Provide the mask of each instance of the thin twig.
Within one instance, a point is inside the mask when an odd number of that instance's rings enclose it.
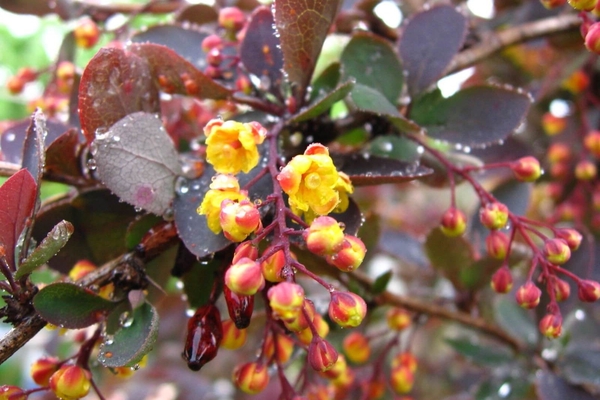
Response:
[[[543,19],[516,26],[497,32],[491,33],[478,44],[461,52],[455,56],[443,75],[447,75],[456,72],[473,65],[501,50],[506,47],[534,39],[547,36],[558,33],[570,31],[578,29],[582,21],[577,14],[569,13]]]
[[[13,175],[18,172],[21,168],[21,166],[17,164],[12,163],[3,161],[0,161],[0,177],[9,177]]]

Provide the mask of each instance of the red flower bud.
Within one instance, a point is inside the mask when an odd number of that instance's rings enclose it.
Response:
[[[412,353],[408,352],[404,352],[396,355],[392,360],[391,366],[392,368],[403,367],[407,368],[413,373],[417,371],[418,362],[416,358]]]
[[[400,394],[405,394],[411,391],[414,384],[414,373],[410,369],[405,367],[399,366],[400,367],[393,368],[390,372],[390,382],[393,389],[395,393]]]
[[[309,328],[309,321],[313,321],[315,315],[315,311],[314,304],[311,300],[305,299],[302,307],[303,311],[299,311],[294,317],[287,319],[282,319],[287,329],[293,332],[299,332]]]
[[[325,371],[321,371],[320,375],[327,379],[331,380],[334,385],[339,387],[351,382],[355,378],[348,366],[344,356],[339,354],[337,359],[331,368]]]
[[[270,282],[281,282],[286,279],[282,275],[282,271],[286,264],[285,255],[283,250],[278,250],[270,256],[261,262],[262,273],[266,280]],[[269,249],[265,250],[269,252]]]
[[[253,311],[254,301],[254,296],[239,295],[233,292],[226,286],[223,287],[224,296],[227,306],[229,315],[231,319],[235,324],[238,329],[246,329],[249,325]]]
[[[551,286],[554,293],[555,300],[559,302],[567,299],[570,295],[570,287],[569,283],[559,278],[555,277],[552,280]]]
[[[556,8],[564,5],[565,3],[566,5],[567,0],[540,0],[542,4],[545,8],[550,9]]]
[[[332,320],[342,327],[354,327],[359,326],[366,314],[367,308],[365,301],[359,296],[351,292],[343,292],[335,291],[331,293],[331,299],[329,307],[329,315]]]
[[[87,395],[91,386],[91,376],[90,372],[77,365],[64,365],[54,373],[49,380],[49,384],[50,388],[58,398],[65,400],[77,400]]]
[[[465,232],[467,224],[466,223],[466,217],[464,213],[460,210],[454,207],[450,207],[442,216],[440,229],[447,237],[456,237],[461,235]]]
[[[318,216],[304,232],[303,236],[307,246],[308,250],[315,254],[323,256],[336,254],[341,248],[344,241],[344,235],[343,230],[338,221],[331,217],[325,216]]]
[[[600,158],[600,131],[591,131],[585,136],[584,141],[584,146],[595,158]],[[600,24],[596,23],[592,26],[596,26],[596,35],[600,35]]]
[[[480,213],[480,220],[483,225],[489,229],[499,229],[505,226],[508,221],[509,212],[507,207],[503,204],[498,202],[492,202],[481,208]]]
[[[547,111],[542,117],[542,127],[545,133],[549,136],[554,136],[558,134],[563,131],[566,126],[566,119],[563,117],[558,117]],[[566,0],[558,0],[561,1],[566,2]]]
[[[387,311],[386,316],[387,324],[389,328],[396,331],[400,331],[405,329],[412,324],[412,314],[405,309],[397,307],[393,307]]]
[[[0,400],[27,400],[28,397],[21,388],[11,385],[2,385],[0,388]]]
[[[228,268],[225,274],[225,285],[233,292],[240,295],[253,295],[257,292],[264,286],[265,282],[260,264],[256,261],[252,260],[249,258],[242,258]]]
[[[17,76],[13,76],[8,79],[6,83],[6,87],[9,92],[14,95],[21,93],[23,90],[26,82],[25,82],[20,78]]]
[[[546,154],[546,158],[550,164],[554,164],[567,162],[571,157],[571,150],[566,144],[562,143],[555,143],[550,146]]]
[[[556,232],[556,237],[565,240],[571,251],[573,251],[578,249],[581,243],[583,237],[577,230],[568,228],[564,228],[566,229],[561,229]]]
[[[207,62],[211,65],[217,67],[223,62],[223,55],[220,49],[216,48],[211,48],[213,49],[210,49],[206,57]]]
[[[355,331],[350,333],[344,338],[343,343],[343,349],[346,356],[350,361],[356,364],[362,364],[366,362],[369,358],[371,353],[371,348],[368,339],[361,332]]]
[[[249,94],[252,93],[252,86],[251,82],[247,76],[243,75],[239,75],[235,82],[235,84],[236,90],[241,92],[245,94]]]
[[[197,309],[194,315],[188,321],[186,342],[184,351],[182,355],[191,370],[197,371],[216,356],[222,339],[223,334],[220,314],[218,309],[212,304],[208,304]]]
[[[548,314],[542,318],[539,324],[539,329],[542,334],[547,337],[551,339],[557,338],[561,335],[562,329],[562,317],[559,315],[552,314]]]
[[[366,252],[366,248],[361,239],[351,235],[345,235],[343,245],[337,253],[327,257],[326,259],[328,263],[334,266],[344,272],[349,272],[357,268],[363,262]]]
[[[30,375],[35,383],[41,386],[48,386],[50,377],[58,370],[59,359],[55,357],[46,357],[39,359],[32,364],[30,370]]]
[[[244,27],[246,21],[246,17],[243,12],[239,8],[235,7],[226,7],[219,10],[218,22],[220,26],[229,30],[238,31]]]
[[[332,368],[338,358],[338,354],[334,347],[327,341],[319,337],[315,337],[309,346],[308,353],[308,360],[312,368],[317,371],[326,371]]]
[[[544,254],[546,258],[550,263],[555,264],[563,264],[569,260],[571,255],[571,250],[564,239],[553,239],[547,240],[544,244]]]
[[[600,285],[597,281],[589,280],[582,280],[578,282],[578,296],[581,301],[588,302],[594,302],[600,299]]]
[[[87,19],[77,26],[73,32],[76,44],[82,48],[88,49],[94,46],[98,42],[100,35],[100,31],[98,27],[94,21]]]
[[[76,281],[82,278],[92,271],[96,270],[97,266],[90,261],[86,260],[79,260],[73,267],[69,272],[68,276],[71,280]]]
[[[268,360],[271,360],[274,356],[280,364],[284,364],[289,360],[293,352],[294,348],[294,343],[293,339],[285,335],[279,334],[274,335],[270,331],[267,336],[263,345],[264,353]]]
[[[220,225],[226,238],[235,242],[240,242],[246,239],[252,233],[261,228],[261,223],[260,214],[255,204],[246,199],[236,202],[229,199],[224,199],[221,204],[221,208],[219,218]]]
[[[215,34],[211,34],[203,39],[201,45],[202,50],[207,53],[212,49],[216,48],[218,49],[222,48],[223,44],[223,41],[220,36],[219,36]]]
[[[524,308],[534,308],[539,304],[541,296],[541,291],[532,281],[528,281],[518,289],[516,295],[516,299],[520,306]]]
[[[241,347],[245,344],[247,336],[247,329],[238,329],[235,324],[232,320],[222,320],[223,337],[221,342],[221,346],[226,349],[233,350],[237,349]]]
[[[541,169],[539,161],[535,158],[531,156],[527,156],[519,159],[511,164],[511,167],[516,178],[521,181],[529,182],[537,180],[541,174]]]
[[[504,259],[507,255],[509,251],[510,247],[510,240],[508,236],[502,232],[497,230],[492,230],[486,239],[486,246],[487,252],[492,258],[499,259]]]
[[[296,318],[299,312],[301,312],[305,297],[303,288],[297,284],[289,282],[282,282],[269,289],[267,294],[269,299],[269,303],[276,317],[284,320]]]
[[[493,275],[491,279],[491,286],[493,290],[497,293],[508,293],[512,288],[513,283],[513,279],[510,271],[508,267],[504,265],[496,271]]]
[[[269,376],[267,367],[264,364],[255,362],[251,362],[239,366],[234,369],[233,376],[233,380],[236,386],[245,393],[252,394],[256,394],[264,390],[267,386],[269,382]]]
[[[252,244],[249,240],[241,243],[236,247],[231,264],[237,263],[240,259],[244,257],[249,258],[252,260],[256,260],[258,257],[258,248]]]

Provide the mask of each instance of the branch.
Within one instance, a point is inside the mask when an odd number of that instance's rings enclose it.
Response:
[[[408,310],[448,320],[455,321],[467,326],[481,331],[507,344],[517,351],[523,348],[523,344],[498,327],[487,322],[481,318],[475,318],[465,313],[453,311],[437,305],[422,302],[413,298],[406,297],[393,294],[388,291],[384,291],[375,298],[376,303],[391,305],[404,308]],[[361,284],[368,289],[372,288],[374,281],[362,273],[355,271],[350,274]]]
[[[9,177],[13,175],[18,172],[21,168],[21,166],[17,164],[7,162],[3,161],[0,161],[0,177]]]
[[[444,75],[451,74],[473,65],[499,51],[506,47],[534,39],[573,30],[578,29],[581,23],[581,19],[577,14],[569,13],[543,19],[523,24],[497,32],[492,33],[476,45],[463,51],[456,55],[446,70]]]

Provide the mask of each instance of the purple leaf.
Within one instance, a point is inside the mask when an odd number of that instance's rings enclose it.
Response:
[[[27,131],[24,143],[23,149],[22,166],[28,170],[34,178],[39,189],[40,181],[43,173],[45,161],[45,154],[44,141],[47,134],[45,115],[38,109],[34,113]]]
[[[207,24],[207,23],[216,22],[218,18],[218,14],[214,7],[204,4],[194,4],[184,8],[176,14],[176,21],[181,22],[186,22],[198,25]]]
[[[393,159],[374,156],[367,156],[359,154],[350,154],[352,155],[336,156],[335,161],[338,168],[349,176],[354,186],[364,186],[404,182],[420,178],[431,173],[431,169],[415,164]]]
[[[55,140],[48,147],[46,153],[45,173],[50,176],[54,175],[58,175],[74,177],[81,177],[79,152],[80,148],[80,135],[76,129],[70,129]]]
[[[26,119],[15,123],[3,132],[0,137],[0,147],[4,160],[8,162],[21,165],[23,153],[23,147],[27,130],[31,123],[31,118]],[[45,146],[48,147],[57,138],[68,130],[69,126],[59,121],[53,120],[47,120],[46,122],[47,134],[44,140]]]

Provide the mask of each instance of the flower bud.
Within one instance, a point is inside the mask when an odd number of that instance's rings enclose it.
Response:
[[[568,161],[571,157],[571,151],[569,147],[564,143],[553,143],[548,149],[546,155],[547,160],[551,164],[563,163]]]
[[[513,284],[513,280],[512,275],[509,269],[506,265],[504,265],[496,271],[493,275],[491,279],[491,286],[493,290],[497,293],[502,293],[500,294],[508,293],[512,288]]]
[[[504,233],[497,230],[492,230],[486,239],[486,246],[487,252],[492,258],[501,260],[505,258],[509,252],[510,246],[510,240],[508,236]]]
[[[414,373],[409,369],[405,367],[399,366],[400,367],[393,368],[390,372],[390,383],[394,392],[400,395],[405,394],[411,391],[414,384]]]
[[[442,232],[445,235],[449,237],[457,237],[461,235],[465,232],[467,224],[466,223],[466,217],[464,213],[460,210],[454,207],[451,207],[442,215],[440,228]]]
[[[315,329],[319,337],[324,338],[329,334],[329,326],[325,320],[319,314],[315,314],[312,322]],[[298,338],[303,344],[308,345],[312,342],[313,336],[312,329],[309,327],[297,333],[296,334]]]
[[[584,146],[595,158],[600,158],[600,131],[591,131],[585,136],[584,141]],[[600,26],[597,22],[593,25],[598,27],[597,34],[600,34]]]
[[[253,311],[254,301],[254,296],[239,295],[233,292],[226,286],[223,287],[224,296],[227,306],[229,316],[238,329],[246,329],[249,325]]]
[[[565,3],[566,5],[567,0],[540,0],[542,4],[545,8],[550,9],[556,8],[564,5]]]
[[[590,11],[595,7],[598,0],[568,0],[568,2],[574,9],[582,11]]]
[[[285,280],[285,279],[282,275],[283,268],[285,267],[286,263],[285,255],[283,250],[279,250],[274,253],[262,261],[261,264],[262,273],[266,280],[270,282],[281,282]],[[269,252],[269,249],[265,250]]]
[[[366,315],[367,309],[365,301],[359,296],[351,292],[343,292],[335,291],[331,293],[331,300],[329,306],[329,315],[331,319],[343,328],[359,326]]]
[[[563,264],[569,260],[571,255],[570,249],[566,241],[562,239],[558,239],[550,239],[545,241],[544,246],[544,254],[546,258],[550,263],[559,265]]]
[[[521,181],[530,182],[537,180],[541,174],[541,169],[539,161],[536,158],[529,156],[523,157],[516,161],[511,163],[511,167],[516,178]]]
[[[206,57],[207,62],[211,65],[217,67],[223,62],[223,55],[220,49],[216,48],[212,48],[208,53]]]
[[[587,49],[593,53],[600,54],[600,23],[596,22],[589,26],[588,31],[585,36],[585,40],[584,42]]]
[[[233,380],[236,386],[245,393],[252,394],[256,394],[264,390],[267,386],[269,382],[269,376],[267,367],[264,364],[255,362],[248,362],[250,363],[243,364],[235,368],[233,374]]]
[[[319,375],[327,379],[331,380],[335,383],[339,384],[343,383],[343,379],[339,379],[345,375],[350,375],[351,370],[349,369],[346,361],[343,355],[339,354],[337,359],[331,368],[325,371],[321,371]]]
[[[245,94],[251,94],[253,89],[252,84],[250,80],[247,76],[243,75],[238,75],[237,80],[236,78],[235,84],[236,90]]]
[[[86,20],[76,27],[73,33],[77,46],[86,49],[93,47],[98,41],[100,36],[100,31],[98,27],[95,22],[90,19],[86,19]]]
[[[362,364],[368,361],[370,356],[371,352],[369,341],[362,333],[355,331],[350,333],[344,338],[343,343],[343,349],[346,356],[350,361],[356,364]]]
[[[597,169],[596,164],[589,160],[582,160],[576,164],[575,169],[575,177],[579,180],[583,181],[587,181],[591,180],[595,178],[597,174]]]
[[[216,48],[218,49],[222,48],[223,44],[223,41],[220,36],[219,36],[215,34],[211,34],[204,38],[201,43],[201,47],[203,51],[207,53],[212,49]]]
[[[234,31],[238,31],[243,28],[246,21],[246,17],[243,12],[239,8],[235,7],[224,7],[219,11],[218,20],[218,25],[226,29]]]
[[[30,370],[30,375],[35,383],[41,386],[48,386],[50,377],[58,370],[59,359],[54,357],[46,357],[39,359],[32,364]]]
[[[22,389],[19,387],[11,385],[0,385],[0,400],[27,400],[28,395],[24,394]]]
[[[257,261],[252,260],[249,258],[241,258],[238,262],[230,266],[225,273],[225,285],[233,292],[239,295],[253,295],[257,292],[264,286],[265,282],[260,265]]]
[[[396,355],[392,360],[391,367],[393,368],[404,367],[409,369],[413,373],[417,371],[418,362],[416,358],[412,353],[408,352],[404,352]]]
[[[405,329],[412,324],[412,314],[405,309],[397,307],[393,307],[387,311],[386,316],[387,324],[389,328],[395,331],[400,331]]]
[[[269,289],[267,295],[269,299],[269,303],[276,317],[282,319],[291,319],[296,317],[299,312],[301,312],[305,297],[303,288],[297,284],[289,282],[282,282]]]
[[[265,341],[263,345],[265,357],[269,360],[276,356],[276,360],[281,364],[285,364],[290,359],[294,349],[294,343],[293,339],[285,335],[279,334],[274,334],[270,331],[267,335]]]
[[[357,268],[363,262],[366,252],[366,248],[361,239],[351,235],[345,235],[344,239],[344,243],[341,249],[337,253],[326,258],[327,262],[344,272],[349,272]]]
[[[568,228],[564,228],[557,231],[556,233],[556,237],[565,240],[571,251],[573,251],[578,249],[581,243],[583,237],[577,230]]]
[[[569,283],[555,276],[554,276],[551,282],[551,286],[554,293],[555,299],[558,302],[566,300],[570,295],[570,287]]]
[[[307,246],[308,250],[315,254],[323,256],[336,254],[342,247],[344,240],[344,235],[343,230],[337,220],[331,217],[325,216],[320,216],[315,219],[308,228],[304,231],[303,236]]]
[[[12,76],[7,80],[6,85],[6,89],[8,90],[10,94],[15,95],[16,95],[22,92],[25,86],[25,82],[20,78],[17,76]]]
[[[233,264],[237,263],[240,259],[245,257],[255,261],[258,257],[258,248],[249,241],[247,241],[239,244],[236,248],[234,253],[233,258],[231,263]]]
[[[589,280],[580,280],[578,283],[578,296],[581,301],[588,302],[594,302],[600,299],[600,285],[597,281]]]
[[[525,284],[518,288],[516,295],[516,299],[519,305],[524,308],[535,308],[539,304],[541,296],[541,291],[533,282],[529,281],[525,283]]]
[[[381,377],[375,377],[365,382],[363,380],[362,389],[363,397],[372,400],[376,400],[381,398],[385,393],[385,389],[386,385],[385,380]]]
[[[69,272],[68,276],[71,280],[76,281],[82,278],[97,268],[95,264],[90,261],[86,260],[79,260],[73,267]]]
[[[317,371],[326,371],[332,368],[338,358],[338,354],[334,347],[327,341],[319,337],[315,337],[309,346],[308,353],[308,360],[312,368]]]
[[[223,334],[219,310],[212,304],[208,304],[197,309],[194,315],[188,321],[187,330],[187,334],[184,351],[182,355],[187,362],[189,368],[194,371],[197,371],[216,356],[222,339]]]
[[[486,204],[486,206],[481,208],[480,213],[480,220],[483,225],[489,229],[493,230],[503,228],[508,221],[509,213],[508,208],[504,204],[497,202],[493,202]]]
[[[247,336],[247,329],[238,329],[235,324],[232,320],[222,320],[223,337],[221,342],[221,346],[226,349],[233,350],[237,349],[241,347],[245,344]]]
[[[554,136],[562,132],[566,126],[566,119],[563,117],[558,117],[550,112],[546,112],[542,117],[542,127],[547,136]],[[561,1],[566,2],[566,0],[558,0]],[[556,1],[552,0],[550,1]]]
[[[65,400],[74,400],[79,399],[87,395],[90,389],[91,384],[90,380],[91,376],[90,372],[77,365],[64,365],[59,369],[50,377],[49,382],[50,388],[58,398]]]
[[[542,334],[547,337],[551,339],[557,338],[561,335],[562,329],[562,317],[559,315],[552,314],[548,314],[542,318],[539,324],[539,329]]]
[[[305,299],[301,311],[299,312],[293,317],[289,319],[283,319],[284,324],[289,331],[295,332],[299,332],[309,328],[310,322],[308,321],[313,321],[315,315],[315,311],[314,304],[311,300]]]
[[[260,214],[254,203],[247,199],[236,202],[229,199],[224,199],[221,204],[221,208],[219,218],[220,225],[226,238],[235,242],[240,242],[246,239],[252,233],[259,229],[261,226]]]

